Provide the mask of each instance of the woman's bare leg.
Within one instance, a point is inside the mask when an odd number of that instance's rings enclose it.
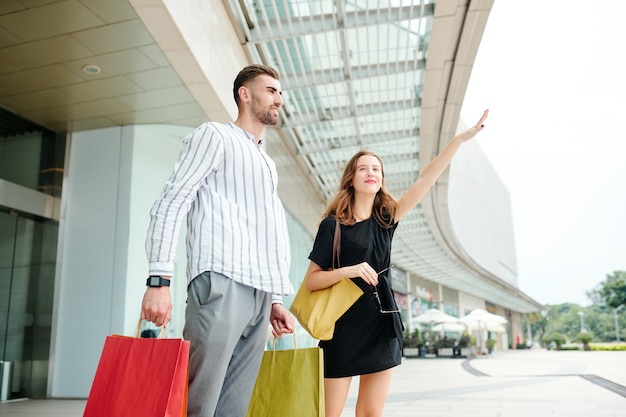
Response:
[[[325,413],[326,417],[340,417],[346,401],[352,377],[347,377],[343,378],[324,378],[325,394]]]
[[[390,385],[392,373],[392,368],[386,370],[370,374],[361,375],[360,380],[358,396],[356,407],[356,417],[382,417],[383,411]]]

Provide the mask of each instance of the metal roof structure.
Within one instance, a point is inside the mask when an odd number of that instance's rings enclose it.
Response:
[[[209,74],[222,64],[206,58],[214,52],[189,42],[182,21],[193,27],[206,20],[207,33],[229,26],[239,46],[250,61],[268,64],[279,69],[285,99],[279,128],[267,130],[267,142],[280,170],[295,174],[321,204],[334,195],[342,166],[358,149],[368,148],[384,159],[386,188],[397,197],[415,181],[420,171],[456,133],[461,105],[485,24],[493,1],[447,0],[355,0],[194,0],[186,3],[188,15],[170,15],[167,0],[70,0],[66,1],[4,2],[0,9],[0,105],[39,124],[58,131],[74,131],[142,123],[164,123],[194,126],[207,119],[229,121],[233,109],[222,103],[219,80]],[[494,302],[521,313],[539,310],[541,306],[513,285],[481,267],[468,256],[454,236],[447,209],[447,172],[420,205],[404,218],[394,240],[393,264],[427,279]],[[308,218],[296,208],[291,210],[296,218]],[[217,49],[216,39],[207,43]]]

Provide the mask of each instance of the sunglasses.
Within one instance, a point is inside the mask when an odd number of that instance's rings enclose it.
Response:
[[[399,313],[401,311],[399,310],[387,310],[383,309],[379,295],[378,291],[377,286],[373,286],[374,290],[374,294],[377,305],[377,307],[380,313],[385,314]],[[382,270],[377,273],[379,275],[387,271],[392,265],[390,265],[390,266]]]

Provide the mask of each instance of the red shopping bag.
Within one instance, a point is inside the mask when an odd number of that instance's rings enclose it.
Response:
[[[107,337],[104,346],[84,412],[83,417],[184,417],[187,413],[187,389],[189,350],[189,342],[181,339],[164,339],[158,338],[146,339],[113,335]]]

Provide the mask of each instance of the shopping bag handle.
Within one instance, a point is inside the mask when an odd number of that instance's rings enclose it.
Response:
[[[295,349],[297,348],[296,343],[296,335],[295,331],[292,332],[293,340],[293,349]],[[276,351],[276,342],[278,338],[274,337],[273,339],[272,350],[275,351]]]
[[[141,331],[142,323],[144,319],[140,318],[138,321],[136,332],[136,337],[139,338],[141,337]],[[166,327],[166,325],[165,325],[161,327],[161,330],[158,336],[157,335],[157,339],[163,339],[165,335]]]

